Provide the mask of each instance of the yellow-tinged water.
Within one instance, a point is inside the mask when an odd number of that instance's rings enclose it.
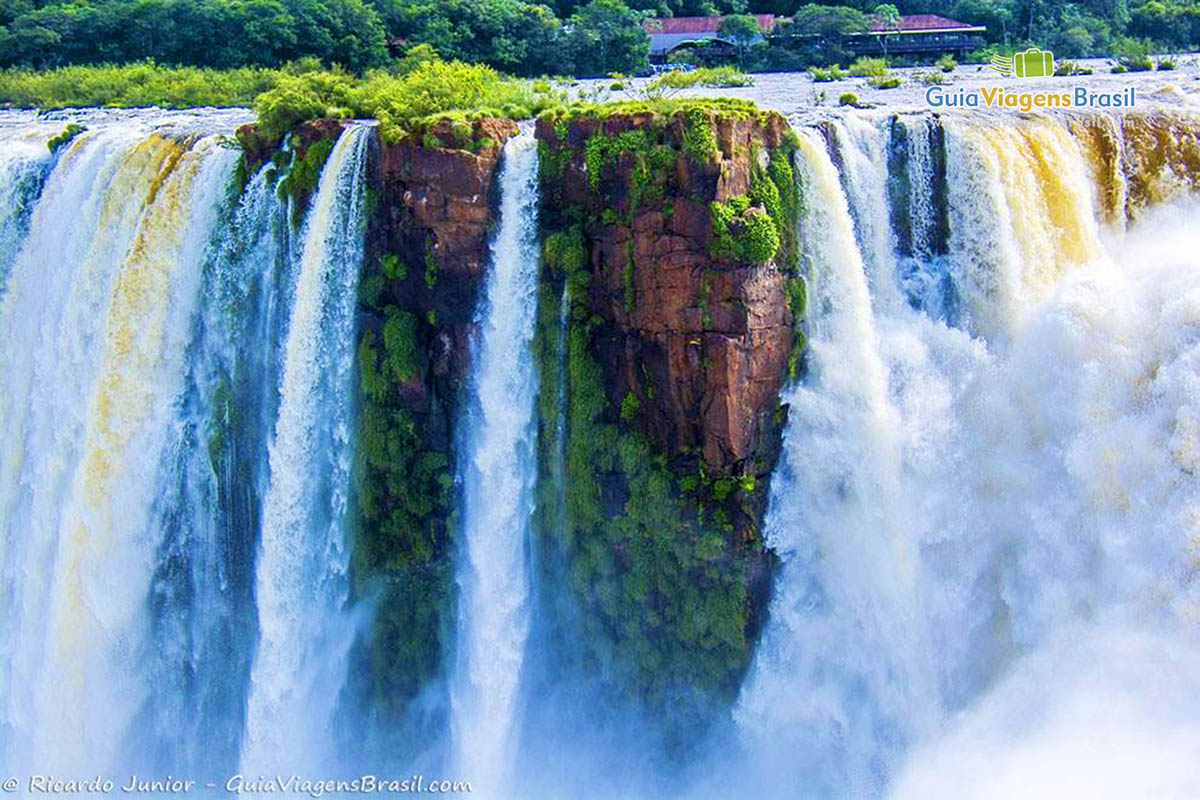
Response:
[[[1011,227],[1013,241],[1021,257],[1019,284],[1022,296],[1027,300],[1040,298],[1067,272],[1097,258],[1101,251],[1087,176],[1081,171],[1084,164],[1078,144],[1065,128],[1050,118],[1028,118],[1015,125],[970,125],[965,128],[978,147],[986,153],[984,162],[992,171],[991,179],[1002,189],[1005,204],[1003,210]],[[978,224],[989,224],[985,217]]]
[[[50,663],[55,666],[53,691],[79,699],[105,689],[94,682],[107,676],[92,669],[98,653],[110,652],[125,632],[119,610],[97,608],[123,577],[100,574],[112,554],[130,551],[126,540],[142,535],[122,501],[124,494],[123,480],[146,481],[139,438],[160,402],[172,299],[173,282],[180,269],[196,269],[183,255],[197,182],[208,153],[193,142],[151,135],[128,153],[109,187],[101,214],[98,236],[127,220],[130,206],[138,210],[133,241],[118,268],[103,332],[103,355],[85,425],[84,444],[69,514],[65,517],[55,577]],[[53,730],[75,732],[79,739],[54,742],[55,757],[67,763],[72,753],[96,753],[98,731],[84,722],[85,704],[61,703],[52,707],[59,719]]]

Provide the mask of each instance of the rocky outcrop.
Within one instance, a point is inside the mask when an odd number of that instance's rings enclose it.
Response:
[[[356,542],[355,575],[359,593],[380,596],[372,630],[364,639],[364,659],[372,666],[360,691],[383,717],[397,717],[426,683],[440,674],[454,628],[453,525],[455,458],[453,446],[461,399],[470,364],[470,343],[476,305],[487,262],[489,228],[495,217],[496,177],[503,143],[518,128],[510,121],[482,120],[471,123],[443,119],[424,132],[393,145],[380,144],[373,161],[366,263],[360,289],[361,326],[358,350],[360,423],[356,494],[360,526]]]
[[[800,350],[797,321],[805,306],[795,228],[800,203],[790,161],[796,142],[784,119],[739,101],[704,100],[642,106],[620,103],[543,116],[538,122],[544,262],[536,352],[540,365],[540,469],[537,527],[543,540],[543,588],[569,584],[583,613],[563,615],[561,637],[578,642],[617,686],[665,713],[664,700],[675,697],[670,716],[685,731],[689,712],[677,698],[732,699],[764,614],[772,562],[758,535],[786,412],[777,398]]]
[[[461,367],[463,325],[468,325],[475,310],[475,300],[486,265],[488,231],[492,222],[494,178],[504,142],[518,130],[516,124],[508,120],[485,119],[470,123],[441,120],[423,134],[381,148],[382,210],[386,217],[386,252],[400,258],[408,267],[408,279],[393,287],[399,291],[398,299],[406,307],[423,312],[435,311],[441,333],[450,332],[456,346],[453,353],[442,355],[446,366]]]
[[[607,389],[618,406],[628,394],[638,401],[637,419],[661,451],[671,456],[697,450],[713,474],[731,475],[757,471],[754,460],[770,461],[777,399],[795,340],[793,316],[788,303],[788,274],[778,263],[795,254],[783,253],[757,264],[713,250],[720,232],[713,229],[711,205],[750,195],[754,171],[767,171],[771,152],[781,149],[790,129],[779,115],[713,115],[712,148],[700,157],[686,150],[689,123],[683,114],[665,121],[650,112],[576,118],[558,136],[553,118],[541,119],[537,131],[552,161],[563,161],[561,181],[544,187],[554,204],[579,210],[585,220],[592,280],[588,300],[590,310],[605,321],[597,356],[610,372]],[[592,156],[602,175],[589,174],[588,142],[599,136],[614,141],[641,131],[676,155],[651,167],[665,172],[661,196],[639,197],[642,163],[635,153],[621,152],[607,164]]]

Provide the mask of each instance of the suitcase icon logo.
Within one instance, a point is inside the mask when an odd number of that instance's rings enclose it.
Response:
[[[1054,75],[1054,61],[1052,52],[1040,50],[1036,48],[1030,48],[1023,52],[1017,53],[1011,57],[1007,57],[996,54],[991,57],[990,67],[998,72],[1019,77],[1046,77]]]

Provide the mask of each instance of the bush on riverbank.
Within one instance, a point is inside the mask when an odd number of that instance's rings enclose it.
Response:
[[[64,67],[48,71],[0,70],[0,104],[48,110],[77,107],[254,107],[263,134],[278,137],[301,122],[321,117],[379,119],[383,138],[394,141],[406,131],[422,129],[428,117],[454,112],[470,115],[528,118],[566,98],[544,81],[532,82],[508,77],[484,65],[441,60],[428,53],[398,63],[392,71],[371,71],[362,79],[340,70],[323,70],[316,61],[304,60],[281,69],[243,68],[228,70],[161,66],[149,62],[124,66]]]
[[[249,106],[259,94],[274,87],[286,71],[251,67],[224,70],[190,67],[167,67],[148,62],[118,66],[69,66],[43,71],[20,69],[0,70],[0,103],[23,107],[36,107],[45,110],[78,107],[132,107],[155,106],[174,108],[205,106]]]

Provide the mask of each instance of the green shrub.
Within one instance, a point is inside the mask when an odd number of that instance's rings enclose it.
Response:
[[[720,66],[718,67],[702,67],[695,70],[690,74],[697,75],[697,85],[714,88],[726,88],[745,87],[754,85],[753,77],[731,66]]]
[[[417,339],[417,317],[411,312],[389,308],[383,331],[383,340],[386,352],[386,356],[383,363],[385,376],[404,384],[416,377],[419,365]]]
[[[918,73],[916,77],[923,85],[945,85],[951,82],[949,78],[943,72],[933,71]]]
[[[775,221],[761,206],[750,207],[748,196],[730,197],[727,202],[714,201],[710,206],[710,212],[713,237],[710,243],[710,253],[715,259],[759,265],[766,265],[778,254],[781,241]]]
[[[274,87],[283,73],[278,70],[246,67],[226,70],[188,67],[167,67],[144,62],[119,66],[69,66],[41,71],[22,69],[0,70],[0,104],[49,109],[80,107],[133,107],[156,106],[171,108],[203,106],[249,106],[259,94]]]
[[[956,60],[949,54],[944,54],[935,61],[935,66],[944,73],[953,72],[958,65]]]
[[[856,94],[851,92],[847,92],[839,95],[839,105],[843,106],[860,107],[860,101]]]
[[[1176,67],[1174,60],[1165,58],[1157,61],[1156,68],[1159,70],[1174,70]]]
[[[259,96],[254,103],[261,128],[269,134],[278,135],[305,120],[325,116],[346,116],[378,119],[383,140],[393,143],[409,133],[421,132],[440,117],[458,112],[500,117],[525,118],[559,102],[562,93],[536,91],[531,83],[507,77],[486,66],[455,61],[423,60],[401,75],[376,70],[360,80],[339,72],[313,72],[279,77],[277,86]]]
[[[888,71],[888,64],[886,60],[882,58],[864,57],[857,58],[850,66],[849,69],[849,75],[856,77],[882,77],[887,75]]]
[[[302,153],[294,151],[291,163],[285,176],[277,188],[282,196],[290,196],[293,202],[295,214],[292,221],[298,224],[302,217],[302,205],[314,192],[320,179],[321,172],[334,146],[334,138],[323,138],[310,144]]]
[[[898,76],[885,75],[876,77],[868,78],[867,81],[868,85],[877,90],[884,90],[898,88],[902,82]]]
[[[1082,66],[1075,62],[1067,59],[1064,59],[1055,61],[1055,76],[1091,75],[1093,71],[1091,68]]]
[[[701,67],[691,71],[675,70],[662,74],[649,82],[665,89],[677,90],[698,86],[716,88],[744,87],[753,85],[754,81],[751,76],[731,66],[720,66],[718,67]]]
[[[85,126],[75,123],[69,123],[64,130],[47,142],[47,146],[51,153],[54,153],[71,142],[77,136],[86,130]]]
[[[1152,44],[1149,39],[1141,39],[1130,37],[1122,37],[1114,41],[1112,48],[1112,52],[1117,61],[1117,66],[1124,67],[1123,71],[1139,72],[1154,70],[1154,63],[1150,55],[1152,48]],[[1112,71],[1117,72],[1116,66]]]
[[[620,417],[622,421],[627,424],[633,422],[636,418],[641,406],[640,401],[632,392],[627,392],[622,401],[620,411]]]
[[[846,70],[841,69],[837,63],[824,68],[818,67],[810,67],[809,71],[813,78],[814,82],[829,82],[842,79],[851,74]]]

